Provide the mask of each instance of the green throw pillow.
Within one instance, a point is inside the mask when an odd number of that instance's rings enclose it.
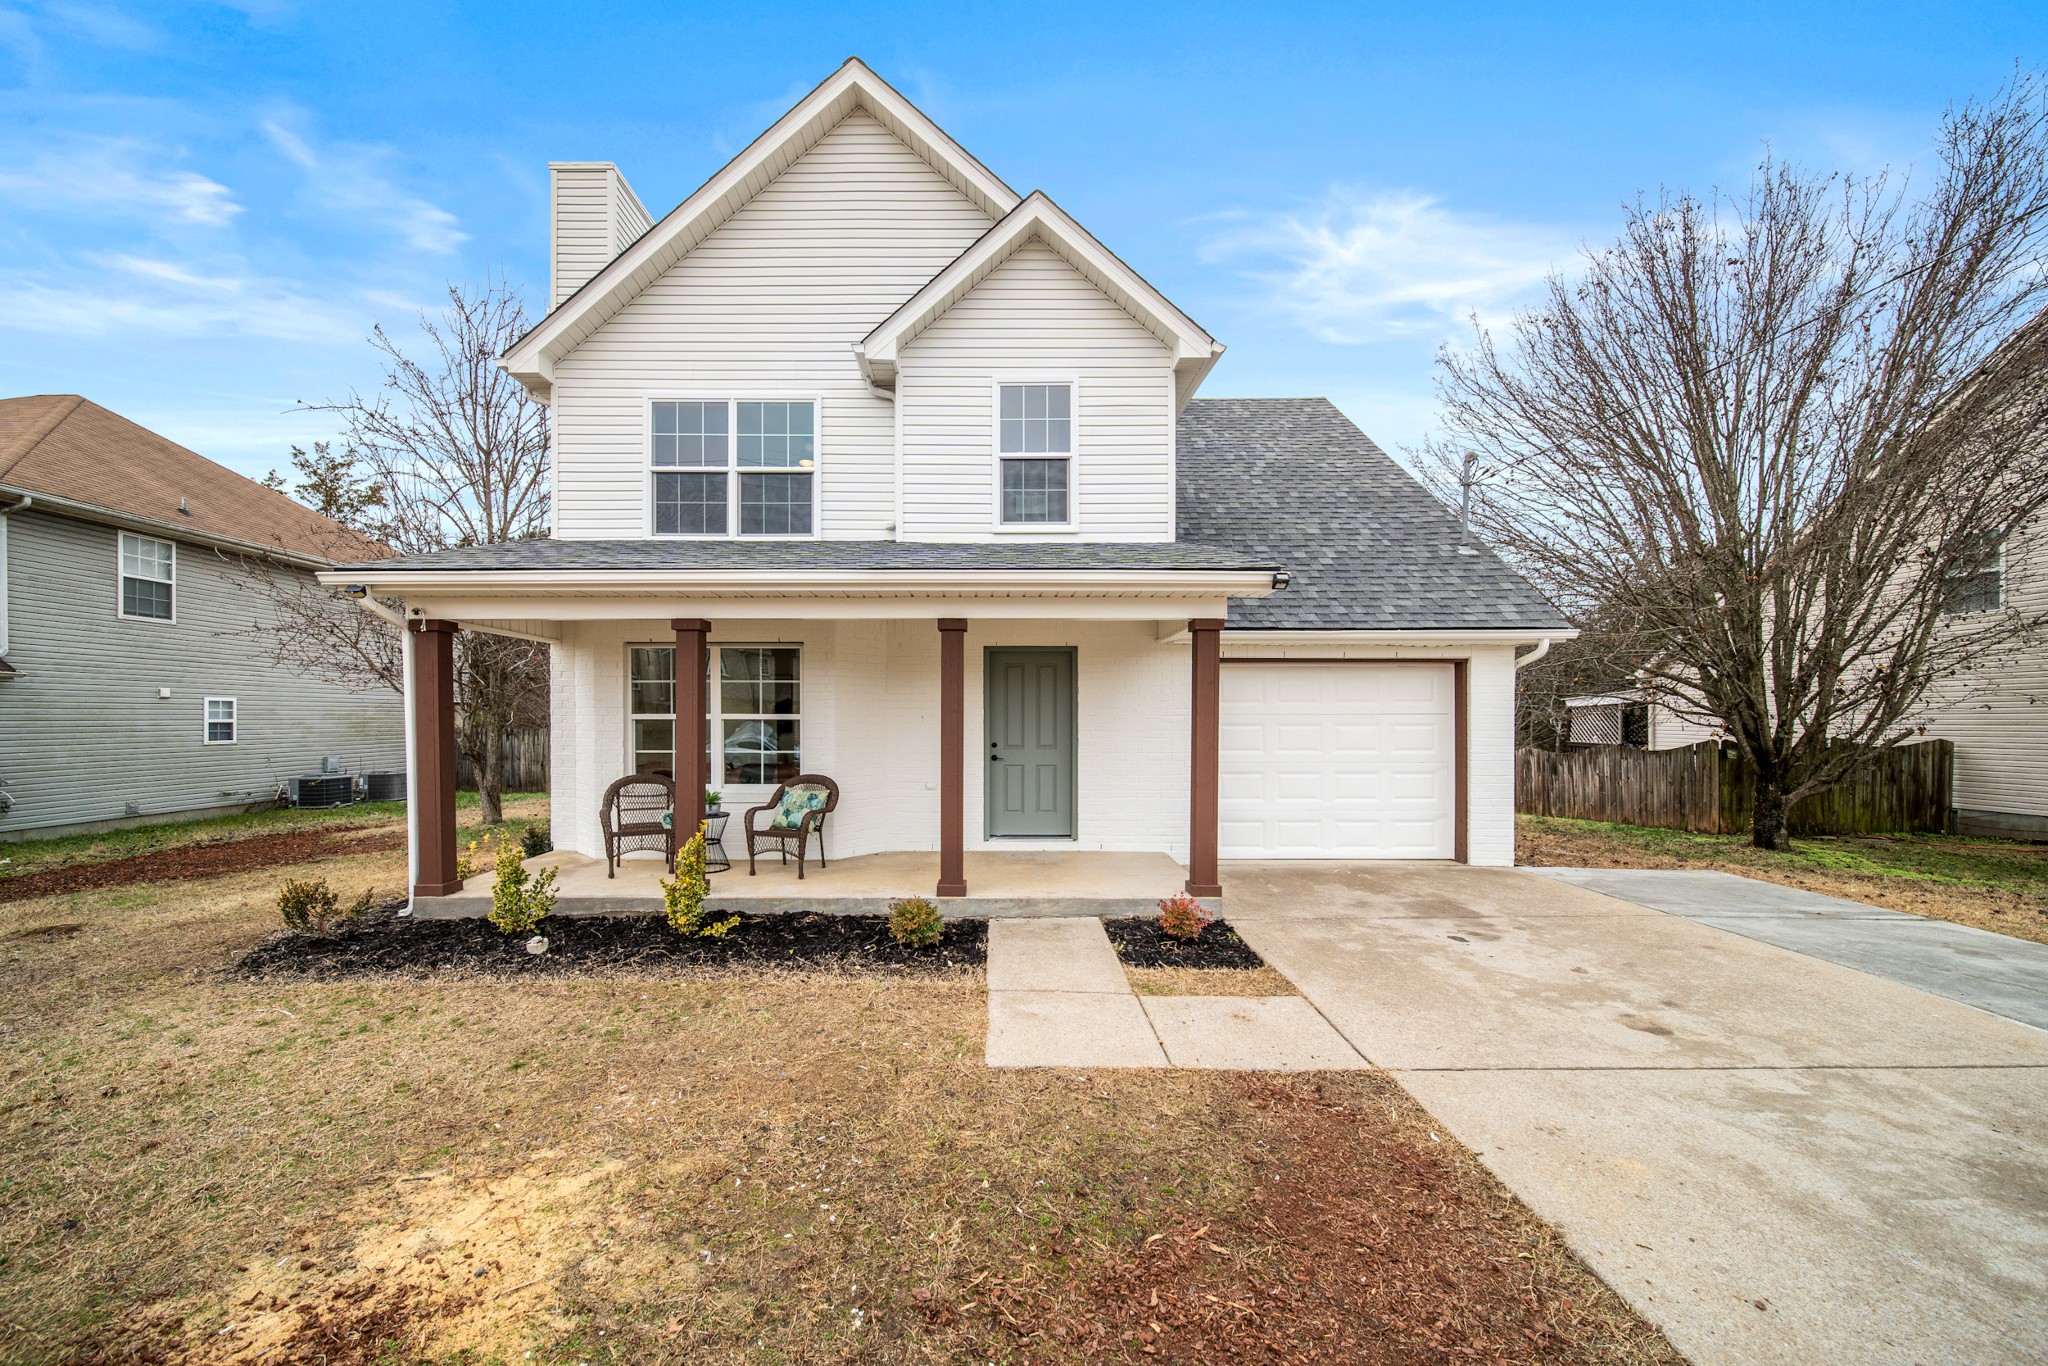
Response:
[[[805,788],[787,790],[776,806],[769,823],[770,829],[787,830],[797,830],[807,814],[822,808],[825,803],[825,793],[816,789]]]

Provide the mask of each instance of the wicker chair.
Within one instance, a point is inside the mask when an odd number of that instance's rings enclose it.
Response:
[[[670,778],[654,773],[638,773],[616,780],[605,792],[600,809],[605,842],[608,878],[614,876],[616,867],[625,852],[653,848],[662,850],[668,869],[673,870],[677,845],[675,827],[663,819],[673,808],[674,786]]]
[[[824,834],[825,820],[836,807],[840,789],[834,781],[823,776],[800,774],[777,787],[766,804],[750,808],[744,813],[743,824],[747,839],[750,877],[755,874],[755,856],[760,847],[775,846],[786,865],[790,846],[794,846],[798,856],[798,878],[803,879],[807,845],[814,832],[819,845],[821,867],[827,867]],[[823,806],[806,814],[795,829],[755,828],[755,816],[763,812],[773,812],[789,790],[809,788],[822,791],[826,799]]]

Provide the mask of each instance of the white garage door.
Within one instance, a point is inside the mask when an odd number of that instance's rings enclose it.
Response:
[[[1391,858],[1442,859],[1455,857],[1455,754],[1453,670],[1449,664],[1224,664],[1221,673],[1220,853],[1226,858]]]

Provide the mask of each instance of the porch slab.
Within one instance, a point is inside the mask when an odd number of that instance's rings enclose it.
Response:
[[[934,899],[947,919],[1156,915],[1158,900],[1179,890],[1187,879],[1184,867],[1162,853],[1094,851],[970,851],[965,854],[966,897]],[[748,877],[743,852],[732,870],[710,876],[711,908],[750,913],[887,914],[890,901],[915,894],[930,897],[938,879],[938,853],[902,850],[833,860],[828,868],[810,862],[799,880],[795,864],[770,859],[757,862],[757,875]],[[566,851],[529,858],[528,868],[557,870],[557,915],[650,915],[662,910],[663,863],[654,858],[628,858],[608,879],[604,861]],[[413,899],[413,915],[428,920],[485,916],[491,903],[491,874],[473,876],[461,891],[445,897]],[[1204,901],[1212,911],[1221,909],[1218,900]]]

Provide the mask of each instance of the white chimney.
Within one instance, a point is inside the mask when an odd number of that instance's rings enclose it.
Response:
[[[607,162],[550,162],[551,198],[550,308],[558,305],[649,229],[653,220],[614,164]]]

